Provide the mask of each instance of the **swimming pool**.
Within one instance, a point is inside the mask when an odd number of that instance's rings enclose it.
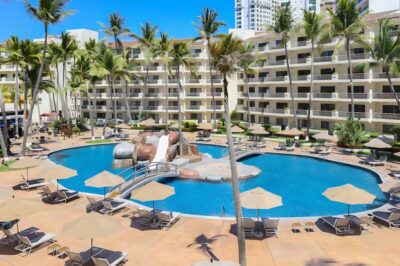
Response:
[[[330,201],[322,195],[323,191],[329,187],[338,186],[349,183],[366,190],[378,198],[370,205],[356,205],[351,208],[352,212],[360,212],[379,207],[387,202],[388,198],[378,187],[378,176],[372,172],[365,169],[348,165],[310,157],[278,154],[264,154],[245,158],[240,162],[261,168],[262,173],[257,177],[241,181],[239,190],[244,191],[257,187],[261,187],[282,197],[283,206],[269,210],[260,210],[260,215],[267,217],[295,217],[333,215],[343,214],[347,212],[347,205]],[[234,209],[232,195],[232,190],[230,182],[220,183],[212,183],[189,180],[182,180],[175,177],[158,180],[161,182],[175,187],[176,194],[165,200],[156,203],[156,208],[196,215],[219,216],[234,216]],[[77,170],[79,175],[73,178],[61,181],[62,185],[70,189],[85,192],[102,194],[104,190],[84,186],[84,180],[103,170],[119,173],[121,169],[115,170],[111,169],[113,145],[101,145],[67,150],[54,153],[49,156],[52,161]],[[199,145],[200,152],[205,152],[216,157],[225,155],[228,150],[224,147],[209,145]],[[255,216],[255,210],[243,209],[244,216]],[[137,203],[151,207],[153,203]]]

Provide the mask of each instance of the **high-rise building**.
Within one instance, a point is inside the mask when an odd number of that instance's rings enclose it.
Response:
[[[268,25],[273,25],[274,23],[273,19],[275,10],[280,4],[281,0],[235,0],[235,28],[249,30],[262,31],[266,30]]]
[[[303,10],[315,11],[318,13],[320,12],[321,0],[281,0],[282,4],[285,3],[290,2],[291,8],[292,6],[294,18],[298,21],[302,19],[303,17]]]
[[[357,7],[358,8],[360,9],[362,13],[366,13],[367,11],[370,13],[380,12],[396,10],[396,9],[400,9],[400,1],[398,0],[358,0]],[[335,1],[338,2],[338,0]]]

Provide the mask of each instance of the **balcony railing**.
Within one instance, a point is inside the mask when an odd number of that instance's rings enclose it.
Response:
[[[400,120],[400,114],[396,113],[374,113],[373,116],[376,119],[395,120]]]

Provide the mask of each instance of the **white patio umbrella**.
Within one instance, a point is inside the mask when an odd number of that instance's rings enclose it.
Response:
[[[242,133],[246,131],[240,127],[236,125],[232,126],[231,129],[232,133]]]
[[[58,186],[60,178],[61,179],[66,179],[72,177],[77,176],[77,171],[63,166],[61,165],[57,165],[53,167],[48,169],[47,169],[40,173],[40,176],[45,179],[49,180],[53,179],[57,179],[57,189],[58,191]]]
[[[139,121],[139,126],[150,127],[154,127],[158,126],[158,125],[154,119],[153,118],[149,118],[149,119],[144,120],[140,122]]]
[[[111,173],[107,171],[103,171],[98,174],[84,181],[85,185],[98,188],[103,188],[104,190],[104,198],[105,200],[106,192],[106,188],[116,186],[125,182],[125,180],[120,176]]]
[[[330,135],[327,131],[323,131],[323,132],[318,133],[312,136],[314,138],[320,140],[324,140],[329,142],[336,143],[338,142],[338,138],[337,135],[333,134],[335,135]]]
[[[250,209],[257,209],[257,220],[259,217],[259,210],[262,209],[270,209],[281,206],[283,205],[281,197],[265,190],[259,187],[240,193],[240,195],[241,203],[242,207]]]
[[[365,147],[376,149],[384,149],[391,148],[392,146],[383,141],[379,139],[375,138],[364,144]]]
[[[212,131],[213,129],[213,127],[211,123],[204,122],[200,123],[197,127],[197,129],[207,131]]]
[[[395,193],[400,192],[400,181],[396,180],[392,180],[387,182],[386,182],[379,185],[379,186],[383,192],[390,193],[394,192]]]
[[[143,202],[152,201],[153,203],[153,210],[154,208],[154,202],[156,201],[163,200],[175,194],[175,189],[174,187],[163,184],[153,181],[141,187],[132,191],[130,199],[138,200]]]
[[[28,216],[36,212],[42,208],[43,206],[40,202],[27,199],[16,198],[12,198],[12,199],[0,204],[0,221],[11,221],[16,219],[20,219],[24,217]],[[18,224],[17,222],[17,231],[19,231]]]
[[[0,200],[7,200],[12,198],[14,194],[13,190],[9,188],[0,187]]]
[[[39,160],[29,157],[24,157],[20,159],[9,165],[9,168],[12,169],[25,169],[26,171],[26,178],[29,179],[28,170],[28,169],[33,168],[38,166],[43,162]]]
[[[289,137],[293,137],[300,136],[304,134],[305,133],[301,131],[296,128],[293,128],[289,130],[284,130],[277,133],[279,135],[287,136]]]

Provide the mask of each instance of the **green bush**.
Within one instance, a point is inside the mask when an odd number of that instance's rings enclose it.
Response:
[[[365,133],[363,129],[362,125],[359,119],[357,120],[353,120],[350,116],[344,123],[336,124],[336,128],[338,139],[339,137],[339,142],[338,144],[339,146],[355,148],[362,147],[362,142],[365,141]]]
[[[368,137],[372,138],[376,138],[380,136],[381,135],[383,134],[379,132],[371,132],[367,134],[370,136]]]
[[[75,134],[79,134],[81,131],[79,127],[77,126],[76,126],[72,128],[72,132]]]

